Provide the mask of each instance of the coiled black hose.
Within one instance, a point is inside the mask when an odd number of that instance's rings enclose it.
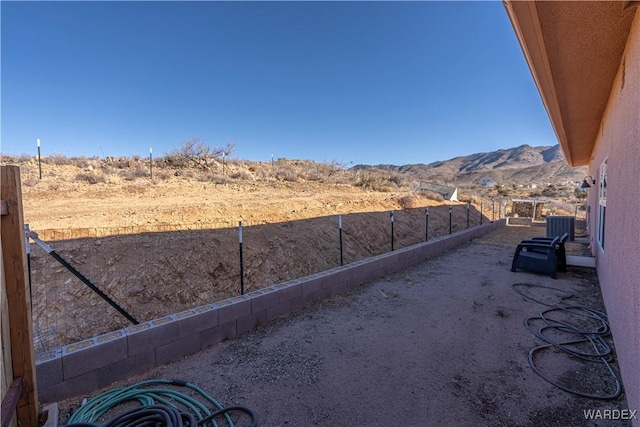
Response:
[[[574,295],[561,289],[546,286],[523,283],[512,284],[512,289],[517,293],[527,299],[550,308],[541,312],[538,317],[530,317],[524,320],[525,327],[535,336],[544,341],[546,344],[535,347],[528,352],[528,363],[535,373],[548,383],[568,393],[583,397],[602,400],[609,400],[618,398],[622,392],[622,385],[618,376],[611,366],[614,356],[611,348],[603,339],[611,334],[607,316],[603,313],[588,307],[567,304],[565,301]],[[559,350],[564,353],[584,361],[594,363],[602,363],[615,383],[614,389],[611,393],[599,394],[593,394],[571,389],[551,379],[543,373],[535,363],[535,355],[547,350]],[[553,290],[563,295],[556,305],[546,303],[528,295],[520,289],[524,287]],[[596,324],[589,327],[554,318],[553,313],[562,313],[571,317],[581,319]],[[576,336],[576,340],[560,342],[554,340],[544,333],[553,330]],[[575,344],[590,343],[593,351],[582,351],[575,349]],[[541,321],[546,325],[536,330],[531,324],[535,321]]]

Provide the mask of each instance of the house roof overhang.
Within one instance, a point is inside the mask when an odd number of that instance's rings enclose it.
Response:
[[[585,165],[589,163],[612,87],[621,62],[638,1],[522,1],[517,0],[503,2],[516,34],[568,164],[572,166]]]

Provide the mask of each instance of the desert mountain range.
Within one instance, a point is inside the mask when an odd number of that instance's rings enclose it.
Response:
[[[532,147],[528,145],[522,145],[518,147],[457,157],[448,160],[435,162],[427,164],[411,164],[400,166],[383,164],[371,166],[365,165],[356,165],[351,169],[356,170],[370,171],[377,170],[390,171],[404,175],[411,179],[431,181],[458,185],[463,184],[467,185],[478,184],[481,178],[489,178],[498,184],[535,184],[560,183],[570,181],[581,182],[587,172],[587,167],[568,167],[559,145]]]

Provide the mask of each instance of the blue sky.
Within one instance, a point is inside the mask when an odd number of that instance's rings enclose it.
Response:
[[[60,153],[70,156],[148,155],[150,146],[158,157],[180,146],[183,141],[198,137],[213,148],[235,143],[234,157],[257,161],[283,157],[362,164],[392,164],[425,163],[525,144],[535,146],[556,144],[555,136],[501,1],[484,2],[1,2],[1,84],[2,154],[36,154],[36,137],[41,139],[43,156]]]

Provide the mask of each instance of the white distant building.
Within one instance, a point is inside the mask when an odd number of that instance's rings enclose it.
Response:
[[[458,201],[457,193],[458,191],[457,187],[444,185],[436,183],[424,181],[419,181],[416,185],[414,191],[428,191],[436,193],[441,195],[445,200],[454,201]]]

